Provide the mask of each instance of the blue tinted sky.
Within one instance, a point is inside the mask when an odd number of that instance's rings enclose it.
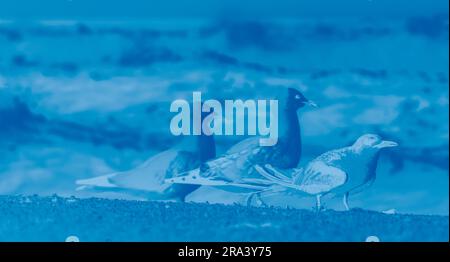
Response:
[[[299,0],[288,0],[266,1],[251,0],[243,1],[236,0],[220,1],[198,0],[152,0],[148,1],[136,0],[119,1],[115,0],[44,0],[38,1],[16,0],[0,0],[0,18],[5,19],[105,19],[132,18],[139,19],[173,17],[207,17],[228,16],[249,18],[262,17],[266,18],[279,17],[306,17],[311,16],[315,17],[356,16],[375,16],[400,17],[433,13],[448,13],[448,0],[443,0],[357,0],[345,0],[341,1],[329,0],[317,0],[313,1]]]

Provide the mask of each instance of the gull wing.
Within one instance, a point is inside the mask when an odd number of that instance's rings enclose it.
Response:
[[[339,168],[332,166],[328,165],[321,161],[314,161],[309,164],[305,171],[305,175],[300,185],[303,191],[312,194],[318,194],[327,193],[332,190],[336,188],[345,184],[348,178],[347,173]]]
[[[237,182],[241,182],[246,176],[248,171],[251,170],[251,162],[247,160],[250,153],[251,155],[251,151],[247,150],[242,151],[231,154],[227,154],[213,160],[207,162],[200,167],[201,171],[201,177],[207,177],[213,180],[222,180],[230,182],[232,181]]]
[[[175,172],[182,170],[188,170],[191,168],[191,164],[195,164],[195,159],[179,150],[167,150],[152,157],[139,166],[131,170],[96,177],[88,179],[78,180],[76,182],[80,190],[92,188],[102,189],[113,189],[155,191],[161,191],[167,186],[163,184],[165,177]]]
[[[181,151],[175,150],[167,150],[152,157],[136,168],[119,174],[109,179],[111,182],[120,187],[127,188],[131,188],[151,191],[160,189],[167,174],[167,171],[170,170],[173,165],[178,165],[182,162],[186,161],[182,155],[180,155]]]
[[[165,180],[165,183],[174,184],[189,184],[206,186],[223,187],[232,187],[243,188],[253,190],[264,190],[267,186],[261,181],[256,180],[244,181],[247,183],[235,183],[231,181],[224,180],[216,177],[206,177],[200,176],[200,169],[196,169],[191,171],[190,171],[180,175],[180,176],[170,178]],[[260,182],[260,184],[257,183]]]

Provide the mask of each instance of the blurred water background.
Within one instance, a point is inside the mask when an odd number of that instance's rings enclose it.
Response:
[[[389,1],[385,0],[315,1],[229,1],[212,2],[204,0],[184,1],[95,1],[7,1],[0,0],[0,195],[28,194],[94,197],[130,198],[124,195],[79,193],[75,191],[74,180],[133,168],[149,157],[176,144],[180,140],[169,133],[169,105],[176,98],[191,99],[192,91],[202,91],[206,96],[218,99],[265,97],[281,87],[295,87],[319,104],[319,109],[307,109],[299,111],[304,145],[301,164],[328,150],[348,145],[361,134],[371,132],[398,142],[401,146],[383,153],[379,163],[377,180],[370,189],[352,198],[352,205],[378,211],[393,209],[401,213],[449,215],[449,143],[448,116],[449,103],[448,0]],[[188,197],[190,201],[220,203],[240,202],[243,197],[208,188],[202,188]],[[286,199],[280,197],[268,200],[272,204],[311,208],[315,199]],[[219,154],[243,137],[216,137]],[[340,209],[340,200],[329,199],[327,207]]]

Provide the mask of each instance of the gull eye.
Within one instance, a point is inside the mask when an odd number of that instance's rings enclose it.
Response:
[[[301,99],[300,95],[295,95],[295,99],[299,100],[300,99]]]

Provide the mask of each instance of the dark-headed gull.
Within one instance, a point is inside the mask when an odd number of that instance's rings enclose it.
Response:
[[[320,211],[321,205],[320,200],[321,196],[330,193],[343,196],[343,203],[346,209],[349,210],[348,199],[349,195],[362,191],[373,183],[376,177],[376,170],[380,149],[384,148],[398,146],[395,142],[383,140],[378,135],[372,134],[365,134],[357,139],[353,145],[339,149],[329,151],[310,161],[304,169],[298,169],[287,171],[290,175],[285,175],[286,171],[282,171],[269,165],[263,167],[255,165],[255,169],[262,175],[276,185],[278,190],[281,186],[287,189],[293,189],[298,192],[316,196],[317,207]]]
[[[176,177],[190,170],[197,168],[203,163],[214,158],[216,155],[215,141],[213,136],[204,134],[195,136],[186,136],[182,143],[170,149],[160,153],[152,157],[136,168],[128,171],[120,172],[82,180],[77,180],[78,190],[91,189],[98,191],[120,192],[130,195],[141,197],[150,200],[173,200],[184,201],[186,196],[198,188],[198,185],[182,185],[165,183],[165,179]],[[203,120],[209,113],[202,113]]]
[[[282,94],[278,98],[280,107],[278,117],[278,142],[272,146],[262,146],[259,142],[261,137],[254,137],[246,139],[230,148],[223,156],[207,162],[197,169],[188,172],[183,176],[175,177],[165,180],[170,183],[191,184],[213,186],[229,191],[234,191],[241,192],[244,187],[251,191],[261,189],[260,181],[264,182],[254,168],[255,164],[269,164],[283,169],[297,167],[301,156],[301,145],[300,126],[297,114],[297,110],[306,105],[316,106],[316,104],[306,98],[302,93],[292,88],[288,88],[283,90]]]

